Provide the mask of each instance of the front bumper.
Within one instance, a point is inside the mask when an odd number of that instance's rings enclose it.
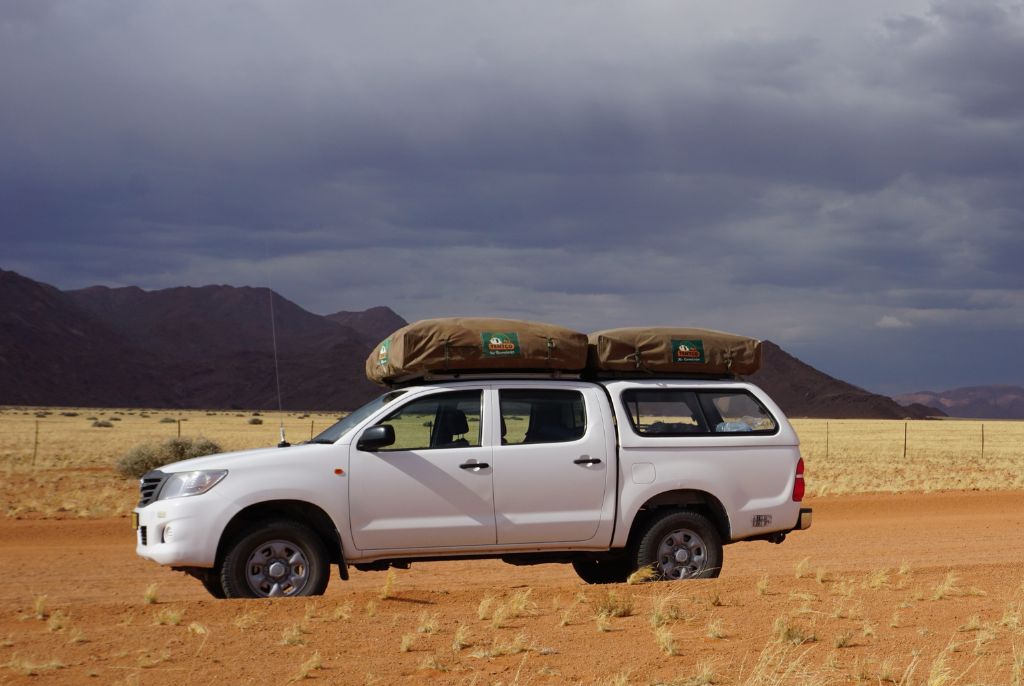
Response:
[[[144,507],[135,509],[133,514],[137,516],[136,540],[136,553],[140,556],[163,565],[205,567],[214,567],[220,534],[233,514],[231,504],[211,492],[197,496],[156,501]]]

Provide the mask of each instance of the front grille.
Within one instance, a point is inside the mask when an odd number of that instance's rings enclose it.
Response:
[[[158,470],[147,472],[140,480],[140,500],[137,507],[144,507],[153,502],[157,497],[164,481],[168,475],[163,473]]]

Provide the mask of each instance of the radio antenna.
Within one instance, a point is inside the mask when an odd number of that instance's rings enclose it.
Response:
[[[272,334],[272,339],[275,379],[279,416],[279,439],[278,447],[287,447],[290,445],[286,440],[284,423],[283,418],[283,410],[279,371],[278,350],[276,332],[276,324],[274,312],[274,293],[269,284],[269,278],[267,287],[270,304],[270,311]]]

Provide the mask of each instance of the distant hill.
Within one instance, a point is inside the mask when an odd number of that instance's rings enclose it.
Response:
[[[374,345],[407,322],[386,306],[360,311],[341,311],[325,316],[313,314],[268,289],[222,285],[145,290],[135,287],[111,288],[100,286],[64,292],[9,271],[0,270],[0,405],[37,405],[276,409],[271,302],[276,330],[283,408],[295,410],[352,410],[381,391],[364,377],[364,362]],[[929,408],[904,408],[887,397],[876,395],[824,374],[787,353],[771,342],[765,342],[763,368],[753,377],[790,416],[888,418],[919,417],[940,413]]]
[[[408,323],[388,307],[379,306],[362,311],[354,312],[342,311],[332,314],[326,315],[326,318],[343,325],[351,327],[374,338],[376,343],[381,342],[397,329]]]
[[[902,404],[921,403],[941,408],[950,416],[970,418],[1011,419],[1024,419],[1024,388],[1010,385],[992,385],[961,388],[939,392],[923,391],[895,396],[895,400]]]
[[[373,308],[370,314],[351,312],[348,325],[309,312],[268,289],[225,286],[187,287],[148,291],[133,287],[121,288],[94,287],[65,292],[11,272],[0,270],[0,404],[272,409],[277,407],[270,308],[272,296],[284,409],[350,410],[380,392],[364,375],[364,360],[382,337],[373,323],[385,321],[405,322],[388,308]]]
[[[908,419],[930,416],[942,416],[942,412],[933,408],[915,407],[903,407],[888,397],[872,393],[830,376],[810,366],[784,351],[771,341],[764,341],[762,349],[763,355],[762,368],[749,379],[768,392],[789,417]]]

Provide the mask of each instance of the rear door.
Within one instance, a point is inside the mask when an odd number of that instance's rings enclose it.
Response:
[[[557,387],[495,384],[497,402],[492,404],[491,415],[501,434],[493,449],[495,518],[498,544],[585,542],[594,538],[604,517],[610,521],[614,500],[614,443],[610,441],[601,410],[601,390],[582,384]]]
[[[379,451],[367,452],[352,446],[349,480],[350,521],[354,543],[360,550],[413,549],[493,545],[496,541],[490,447],[484,444],[485,406],[483,388],[439,392],[412,399],[376,423],[389,424],[395,429],[395,444]]]

